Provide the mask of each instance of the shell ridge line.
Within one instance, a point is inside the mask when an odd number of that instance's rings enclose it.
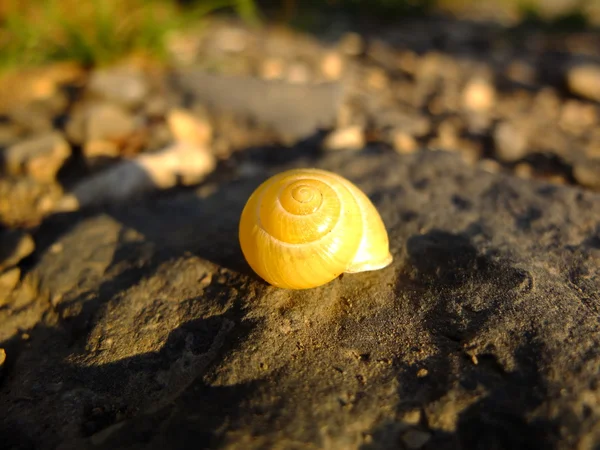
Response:
[[[341,221],[340,219],[345,212],[344,202],[340,201],[340,212],[339,217],[334,226],[325,234],[317,240],[296,244],[288,243],[277,238],[268,233],[266,229],[262,225],[260,217],[260,208],[262,199],[265,194],[263,191],[258,199],[255,210],[255,215],[257,223],[256,226],[273,241],[280,243],[284,246],[290,248],[298,248],[306,245],[320,242],[337,229],[340,225]],[[327,174],[321,174],[319,169],[309,169],[319,173],[319,177],[315,177],[320,181],[325,182],[322,178]],[[351,190],[344,183],[340,183],[343,187],[345,189],[350,192],[351,196],[357,204],[356,199]],[[335,191],[339,199],[339,191],[337,186],[329,186]],[[281,204],[277,196],[279,207],[285,210]],[[344,180],[341,179],[336,176],[339,182]],[[294,215],[290,213],[286,211],[287,214]],[[362,239],[362,233],[361,235],[361,241]]]

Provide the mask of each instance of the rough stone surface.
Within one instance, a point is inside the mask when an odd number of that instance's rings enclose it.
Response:
[[[20,279],[21,272],[18,267],[14,267],[0,273],[0,305],[3,305],[5,303],[4,299],[12,292],[17,285]]]
[[[0,387],[0,441],[9,448],[66,449],[138,449],[245,448],[396,449],[406,445],[426,449],[466,449],[595,448],[600,442],[600,369],[600,195],[587,191],[474,170],[449,152],[419,152],[409,155],[374,150],[357,153],[333,153],[318,161],[302,156],[273,169],[315,165],[350,177],[374,200],[389,230],[394,263],[384,270],[344,276],[323,287],[306,291],[286,291],[265,285],[244,264],[237,240],[238,217],[247,197],[271,172],[219,184],[214,190],[182,190],[125,206],[56,217],[43,223],[38,245],[38,259],[31,274],[39,289],[39,305],[46,305],[28,339],[4,333],[0,345],[10,356]],[[26,310],[12,308],[12,321]]]

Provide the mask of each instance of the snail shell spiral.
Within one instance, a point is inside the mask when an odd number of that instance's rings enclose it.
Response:
[[[251,268],[262,278],[274,286],[292,289],[306,289],[326,284],[344,272],[360,272],[384,268],[392,262],[387,232],[379,214],[367,196],[348,180],[333,173],[317,169],[293,169],[274,176],[262,183],[249,198],[242,213],[239,228],[239,237],[242,251]]]

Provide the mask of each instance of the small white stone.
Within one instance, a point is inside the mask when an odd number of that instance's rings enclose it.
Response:
[[[334,130],[326,137],[323,143],[323,147],[327,150],[357,150],[362,149],[365,145],[365,137],[363,128],[360,126],[350,126],[345,128]]]
[[[212,139],[213,130],[211,124],[207,121],[200,118],[183,109],[172,109],[167,116],[167,121],[170,131],[177,142],[200,146],[208,145]]]
[[[331,51],[326,53],[321,62],[321,71],[325,77],[329,80],[337,80],[341,78],[344,68],[344,63],[341,56],[336,52]]]
[[[463,105],[467,110],[478,111],[486,111],[492,108],[495,102],[496,93],[493,85],[486,80],[478,78],[475,78],[467,84],[464,90],[462,99]]]

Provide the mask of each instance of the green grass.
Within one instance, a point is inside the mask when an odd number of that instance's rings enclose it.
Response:
[[[74,0],[5,0],[5,6],[0,6],[0,68],[6,68],[39,65],[53,61],[68,60],[77,61],[85,65],[104,65],[133,52],[147,53],[157,58],[164,56],[164,36],[171,31],[199,24],[209,13],[227,8],[236,11],[239,16],[249,22],[257,22],[258,15],[253,0],[210,0],[198,1],[187,7],[183,7],[172,0],[88,0],[84,1]]]
[[[0,69],[41,65],[52,61],[69,60],[79,62],[87,66],[103,65],[132,53],[145,53],[159,60],[165,57],[164,38],[170,32],[201,24],[209,13],[221,10],[232,11],[249,23],[257,23],[260,13],[279,11],[289,25],[309,29],[328,25],[326,13],[340,10],[352,17],[369,17],[392,21],[407,14],[426,13],[437,7],[453,10],[468,7],[480,0],[323,0],[319,1],[289,0],[59,0],[0,0]],[[526,23],[539,23],[538,5],[545,0],[494,0],[505,5],[520,5],[521,14]],[[585,15],[574,9],[566,18],[557,18],[555,25],[578,29],[586,25]],[[598,0],[581,0],[582,5],[589,2]]]

